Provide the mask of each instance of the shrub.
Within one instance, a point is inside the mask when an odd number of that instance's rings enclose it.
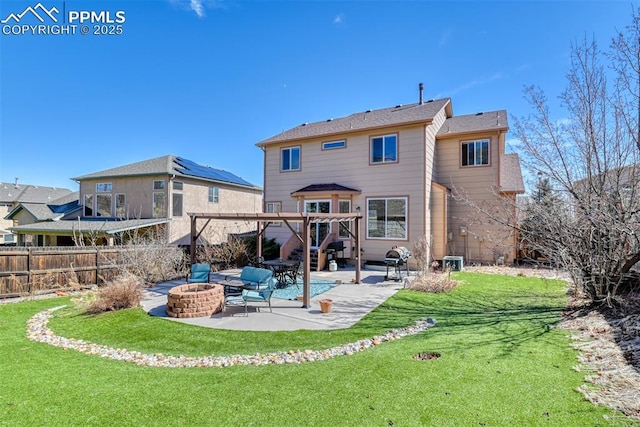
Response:
[[[418,276],[409,284],[408,288],[412,290],[435,293],[447,292],[455,288],[459,283],[458,281],[452,280],[448,271],[442,273],[436,272],[425,274]]]
[[[95,299],[89,302],[87,307],[86,312],[92,314],[129,308],[138,307],[142,297],[143,284],[139,278],[131,274],[123,274],[102,286],[95,292]]]

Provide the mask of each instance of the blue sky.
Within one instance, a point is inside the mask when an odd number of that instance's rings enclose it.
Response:
[[[425,99],[451,97],[455,115],[506,108],[510,116],[523,117],[531,111],[523,100],[522,87],[532,84],[543,87],[554,108],[565,81],[571,42],[593,36],[604,49],[613,35],[631,21],[632,1],[446,1],[218,1],[198,0],[106,1],[40,0],[44,8],[62,11],[108,11],[112,20],[117,11],[125,11],[121,35],[81,35],[79,22],[76,35],[0,34],[0,181],[54,186],[78,189],[70,178],[172,153],[203,164],[224,169],[262,186],[263,156],[256,143],[298,124],[344,116],[355,112],[417,102],[419,81],[425,85]],[[39,1],[0,1],[0,21],[37,5]],[[25,15],[19,24],[38,24],[34,17]]]

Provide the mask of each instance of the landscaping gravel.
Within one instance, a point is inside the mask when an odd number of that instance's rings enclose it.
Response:
[[[437,320],[431,318],[422,318],[413,325],[404,328],[391,330],[385,334],[322,350],[291,350],[264,354],[219,356],[204,356],[196,357],[163,355],[159,353],[149,354],[118,348],[114,348],[75,339],[56,336],[48,326],[49,320],[55,311],[65,306],[59,306],[38,313],[29,319],[27,326],[27,336],[30,340],[105,358],[132,363],[142,366],[173,368],[196,367],[226,367],[243,365],[296,364],[326,360],[337,356],[350,355],[372,348],[382,343],[395,340],[422,332],[435,325]]]

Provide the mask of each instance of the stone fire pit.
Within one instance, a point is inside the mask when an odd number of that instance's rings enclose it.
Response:
[[[182,318],[189,318],[209,316],[215,313],[222,311],[224,304],[224,290],[223,286],[215,284],[186,284],[174,287],[169,290],[166,311],[167,315],[171,317]]]

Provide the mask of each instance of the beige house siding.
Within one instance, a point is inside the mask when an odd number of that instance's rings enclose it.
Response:
[[[447,255],[447,223],[448,213],[447,208],[448,204],[447,189],[443,186],[434,182],[432,184],[431,211],[431,235],[429,236],[431,247],[431,259],[440,260]]]
[[[8,203],[4,203],[0,204],[0,230],[7,230],[8,228],[13,226],[13,221],[4,219],[11,211],[13,209],[13,205]]]
[[[309,185],[321,183],[335,183],[361,191],[360,195],[352,196],[352,210],[359,206],[365,216],[362,233],[363,260],[383,260],[387,251],[394,245],[410,247],[413,242],[428,231],[429,224],[425,225],[424,212],[428,202],[428,194],[425,190],[425,181],[424,160],[426,155],[425,132],[424,124],[409,126],[380,129],[370,132],[362,132],[341,136],[332,136],[328,139],[316,138],[300,143],[283,143],[267,147],[265,154],[265,202],[282,202],[282,212],[299,212],[304,207],[290,193]],[[406,197],[408,202],[408,235],[406,240],[373,239],[367,238],[366,211],[368,198]],[[398,163],[370,164],[370,137],[389,134],[398,134]],[[280,172],[280,149],[294,146],[301,146],[301,171]],[[285,225],[281,227],[269,227],[267,236],[276,238],[279,243],[285,243],[291,233]],[[346,148],[330,150],[322,150],[322,142],[346,139]],[[307,201],[316,196],[306,196]],[[432,136],[436,131],[428,131]]]
[[[262,212],[262,195],[261,190],[253,190],[217,183],[211,183],[195,180],[176,178],[174,180],[184,182],[183,191],[175,191],[171,185],[171,193],[183,193],[183,211],[180,217],[172,216],[172,221],[170,225],[172,242],[178,241],[183,242],[185,238],[188,244],[190,234],[190,224],[189,213],[225,213],[232,212],[251,213]],[[243,221],[213,221],[206,227],[204,236],[209,243],[219,243],[227,240],[228,234],[249,232],[256,229],[256,223]],[[217,187],[219,191],[219,199],[217,203],[209,201],[209,187]]]
[[[116,194],[125,194],[125,217],[129,219],[140,219],[153,218],[153,192],[160,192],[165,194],[165,212],[162,218],[172,218],[168,228],[168,240],[173,243],[189,245],[190,233],[190,224],[189,213],[244,212],[262,212],[262,194],[260,189],[249,189],[220,183],[210,182],[184,177],[174,177],[167,175],[152,175],[140,177],[120,177],[83,180],[80,184],[80,203],[84,204],[84,196],[91,193],[94,197],[94,217],[96,198],[96,183],[112,183],[112,216],[115,217]],[[226,241],[228,233],[242,233],[255,230],[257,224],[241,223],[232,223],[228,221],[221,221],[209,226],[205,237],[209,243],[218,243],[222,241]],[[183,197],[182,216],[173,216],[173,193],[181,193]],[[219,203],[209,203],[209,187],[219,187]],[[165,190],[153,190],[153,182],[162,179],[165,183]],[[183,182],[183,190],[173,190],[173,181]]]
[[[364,219],[361,232],[362,261],[381,261],[392,246],[404,246],[410,249],[422,236],[430,240],[432,251],[431,258],[440,259],[447,255],[463,255],[466,262],[495,262],[499,256],[510,262],[515,254],[515,241],[511,231],[492,222],[471,207],[453,200],[456,189],[467,193],[473,202],[495,208],[502,205],[502,198],[494,193],[500,183],[509,191],[521,192],[521,176],[517,157],[509,156],[510,163],[505,162],[505,180],[500,178],[501,164],[505,149],[505,134],[508,128],[506,111],[502,110],[454,117],[449,98],[440,100],[358,113],[330,121],[310,123],[295,127],[258,143],[264,151],[265,203],[280,203],[280,212],[300,212],[306,199],[329,199],[333,195],[310,192],[306,187],[314,185],[318,188],[333,188],[336,192],[341,185],[359,192],[350,196],[353,210],[359,207]],[[388,198],[401,197],[407,199],[407,239],[377,239],[368,237],[367,202],[373,198]],[[370,164],[370,137],[398,134],[398,161],[393,163]],[[488,165],[461,167],[461,142],[482,139],[490,140],[490,157]],[[300,147],[300,171],[280,171],[281,149]],[[282,244],[287,242],[292,234],[286,226],[268,228],[267,236],[276,238]],[[346,148],[322,151],[322,142],[346,140]],[[304,188],[304,194],[291,195]]]
[[[438,159],[435,176],[437,182],[452,189],[453,193],[459,192],[477,204],[495,208],[503,205],[495,191],[498,187],[500,157],[504,149],[504,137],[498,132],[461,135],[438,139],[436,146],[436,155]],[[513,260],[512,250],[505,248],[513,246],[513,234],[511,230],[495,223],[477,212],[472,206],[456,201],[452,196],[449,206],[449,229],[453,238],[449,245],[448,254],[453,255],[464,256],[467,263],[475,262],[492,263],[496,261],[498,256],[504,256],[507,261]],[[462,142],[486,138],[490,140],[490,165],[466,167],[461,166],[461,150]],[[460,231],[466,229],[466,234]]]

